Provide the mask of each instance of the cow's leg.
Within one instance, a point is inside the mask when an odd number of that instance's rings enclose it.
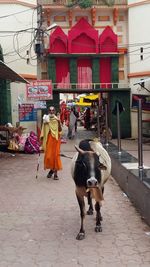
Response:
[[[100,209],[100,203],[98,202],[97,201],[95,205],[96,215],[96,223],[95,232],[102,232],[101,221],[102,219]]]
[[[77,195],[77,192],[76,194],[77,198],[80,209],[81,225],[80,230],[76,238],[77,240],[81,240],[85,238],[84,222],[85,214],[85,206],[84,197],[82,196]]]
[[[87,212],[88,215],[93,215],[93,207],[91,195],[91,194],[90,190],[87,194],[88,202],[89,208]]]

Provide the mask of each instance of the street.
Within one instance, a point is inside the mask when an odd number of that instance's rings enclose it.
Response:
[[[105,186],[104,201],[101,209],[103,218],[102,225],[103,231],[100,233],[95,233],[95,216],[90,216],[86,215],[85,224],[86,236],[84,240],[80,241],[75,239],[80,227],[80,218],[78,205],[74,191],[75,187],[70,172],[71,159],[62,157],[63,170],[58,172],[60,180],[46,179],[47,171],[43,171],[43,152],[40,157],[40,165],[37,179],[35,178],[38,159],[38,155],[29,155],[16,153],[16,155],[4,154],[0,154],[0,241],[0,267],[74,267],[78,266],[83,267],[97,267],[101,266],[120,267],[124,266],[129,267],[146,267],[150,266],[150,229],[142,220],[139,214],[135,209],[127,197],[120,189],[115,180],[111,177]],[[75,152],[74,144],[78,142],[78,139],[67,141],[67,144],[62,144],[61,148],[61,152],[66,155],[71,157]]]

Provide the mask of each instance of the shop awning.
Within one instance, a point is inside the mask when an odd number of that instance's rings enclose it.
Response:
[[[86,100],[93,101],[98,100],[99,96],[98,94],[93,94],[85,96],[84,95],[84,100]]]
[[[98,100],[99,96],[99,94],[94,94],[86,95],[82,94],[78,96],[78,100],[79,99],[75,104],[79,106],[83,106],[87,107],[92,105],[91,104],[95,101]]]
[[[91,105],[91,103],[88,103],[84,102],[84,97],[80,97],[79,101],[75,102],[75,105],[80,106],[86,107],[90,107]]]
[[[12,82],[16,82],[29,83],[28,81],[24,79],[21,75],[18,74],[9,67],[2,61],[0,59],[0,79],[6,80],[10,80]]]

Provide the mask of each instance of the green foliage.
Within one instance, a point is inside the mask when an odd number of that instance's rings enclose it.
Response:
[[[74,7],[78,5],[80,8],[84,9],[92,7],[93,3],[93,1],[91,0],[71,0],[69,1],[68,2],[67,7]],[[114,5],[115,0],[101,0],[105,5],[110,6]]]
[[[87,8],[92,7],[93,3],[93,1],[91,0],[80,0],[72,1],[70,0],[67,6],[68,7],[73,7],[78,5],[80,8],[85,9]]]
[[[79,4],[80,8],[85,9],[91,7],[93,5],[93,1],[91,0],[81,0],[83,1],[79,1]]]
[[[102,0],[102,1],[105,5],[110,6],[114,5],[115,0]]]

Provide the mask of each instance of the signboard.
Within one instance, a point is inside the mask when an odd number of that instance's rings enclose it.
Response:
[[[142,106],[142,110],[148,110],[149,112],[150,108],[150,95],[139,95],[133,94],[132,97],[132,108],[137,108],[138,106],[138,102],[139,104],[138,100],[141,99]]]
[[[34,109],[46,109],[47,108],[46,101],[38,101],[34,103]]]
[[[33,82],[30,82],[32,83],[26,85],[27,89],[27,98],[31,100],[31,99],[34,100],[48,100],[52,99],[52,84],[51,80],[37,80]]]
[[[19,104],[19,120],[20,122],[27,121],[36,121],[37,119],[37,113],[35,109],[34,108],[34,104]]]

